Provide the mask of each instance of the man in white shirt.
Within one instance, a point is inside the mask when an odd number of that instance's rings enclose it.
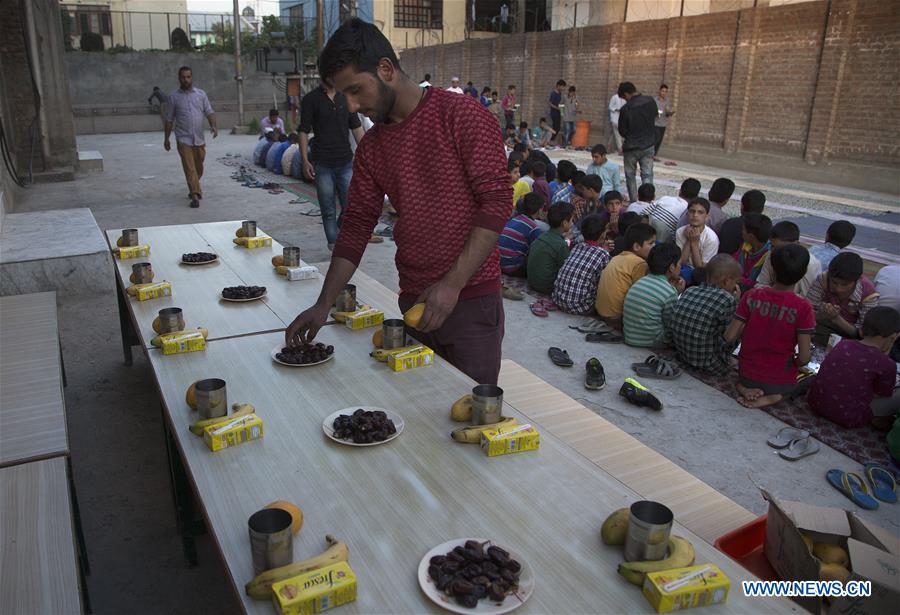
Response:
[[[781,221],[772,226],[770,238],[772,252],[780,246],[799,242],[800,233],[799,228],[795,223],[788,221]],[[819,260],[811,254],[804,277],[794,285],[793,292],[800,296],[805,297],[810,287],[822,271],[822,266]],[[756,286],[771,286],[776,282],[771,258],[767,258],[756,281]]]
[[[615,141],[617,153],[622,154],[623,139],[618,130],[619,117],[621,108],[627,103],[623,98],[619,97],[617,92],[615,92],[610,99],[608,106],[610,123],[612,127],[612,131]]]
[[[650,223],[657,232],[657,241],[664,243],[671,240],[675,233],[682,214],[687,210],[688,202],[698,196],[701,186],[699,181],[693,178],[684,180],[676,197],[670,196],[662,197],[646,212],[650,219]]]
[[[696,269],[704,267],[718,252],[719,242],[718,237],[706,224],[709,213],[710,203],[706,198],[696,197],[690,200],[687,210],[688,214],[688,225],[680,227],[676,233],[676,245],[682,250],[681,265]]]
[[[447,90],[455,93],[462,94],[465,92],[459,86],[460,81],[459,77],[454,76],[451,80],[451,86],[447,88]]]
[[[419,87],[431,87],[432,84],[430,83],[431,75],[429,74],[425,74],[424,77],[423,81],[419,83]]]

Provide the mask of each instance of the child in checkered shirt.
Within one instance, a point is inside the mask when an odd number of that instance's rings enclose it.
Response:
[[[581,231],[585,241],[574,246],[559,271],[553,288],[552,299],[562,311],[580,315],[593,313],[598,281],[611,256],[601,244],[606,222],[599,214],[591,214],[582,219]]]

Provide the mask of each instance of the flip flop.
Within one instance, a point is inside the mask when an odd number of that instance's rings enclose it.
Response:
[[[544,306],[547,311],[556,311],[560,308],[550,299],[542,299],[538,301]]]
[[[556,347],[550,347],[548,350],[548,354],[552,362],[556,365],[562,367],[570,367],[574,364],[566,351]]]
[[[779,430],[775,436],[771,437],[767,440],[767,444],[772,447],[778,449],[782,449],[787,447],[794,441],[800,439],[808,438],[810,434],[807,430],[802,430],[788,426]]]
[[[682,370],[674,365],[670,362],[655,355],[649,355],[644,363],[634,363],[630,366],[636,374],[643,377],[671,380],[679,378],[682,374]]]
[[[896,503],[898,499],[896,492],[896,482],[892,473],[882,465],[875,463],[869,463],[864,466],[866,476],[872,484],[874,497],[886,503]]]
[[[624,340],[623,336],[613,331],[601,331],[597,332],[586,334],[585,340],[589,342],[618,343],[620,343]]]
[[[877,501],[869,495],[868,488],[862,478],[858,475],[854,473],[843,472],[837,469],[830,469],[826,474],[827,481],[835,488],[856,504],[864,509],[873,510],[877,509],[879,505]]]
[[[605,331],[612,331],[612,328],[606,323],[597,319],[591,318],[577,325],[571,325],[568,327],[583,333],[591,333]]]
[[[802,438],[793,440],[786,449],[780,450],[778,454],[784,459],[792,461],[796,461],[804,457],[812,455],[816,453],[820,450],[819,444],[808,436]]]
[[[544,318],[548,317],[548,312],[543,304],[539,302],[535,302],[529,306],[532,313],[536,316]]]

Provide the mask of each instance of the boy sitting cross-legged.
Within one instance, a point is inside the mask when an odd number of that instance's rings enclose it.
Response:
[[[518,277],[527,277],[526,263],[531,246],[542,232],[535,217],[543,206],[543,200],[541,196],[534,193],[528,193],[520,202],[517,211],[520,212],[507,222],[500,236],[498,243],[500,255],[500,266],[503,273]]]
[[[756,285],[756,280],[770,254],[771,248],[770,240],[772,225],[771,219],[762,214],[751,213],[742,216],[743,224],[742,234],[743,244],[740,250],[734,253],[734,257],[742,267],[741,290],[745,292]]]
[[[685,283],[681,277],[679,264],[681,252],[674,244],[658,244],[651,249],[647,258],[648,274],[633,284],[626,294],[623,311],[623,326],[625,343],[631,346],[651,348],[665,348],[668,344],[665,323],[670,320],[671,312],[680,291],[684,291]]]
[[[737,401],[744,406],[756,408],[774,404],[798,390],[797,377],[798,369],[810,360],[812,334],[815,330],[815,314],[809,301],[795,294],[792,289],[805,273],[810,256],[807,250],[795,243],[778,247],[770,256],[775,274],[775,284],[771,287],[752,288],[742,296],[733,320],[725,334],[725,342],[733,342],[741,338],[740,354],[738,358],[739,376]]]
[[[563,311],[573,314],[593,314],[598,282],[603,270],[609,262],[611,255],[600,245],[606,224],[600,215],[593,214],[585,217],[581,224],[581,231],[584,241],[575,245],[559,271],[553,289],[552,300]]]
[[[681,251],[680,256],[681,275],[686,280],[691,280],[694,270],[704,268],[707,262],[718,253],[719,243],[718,237],[712,229],[706,225],[711,205],[707,199],[700,197],[696,197],[690,200],[687,210],[687,216],[688,224],[678,229],[676,233],[676,244]]]
[[[604,270],[599,281],[596,295],[595,308],[601,319],[613,328],[621,331],[625,297],[628,291],[635,282],[647,274],[648,268],[646,259],[656,242],[656,231],[648,224],[638,223],[630,226],[625,233],[626,250],[612,259]]]
[[[857,340],[867,311],[878,305],[879,295],[873,283],[863,275],[863,260],[858,254],[851,252],[842,252],[831,260],[826,271],[817,277],[806,295],[815,309],[818,324],[816,335],[819,342],[833,333]]]
[[[550,229],[535,240],[530,249],[527,259],[527,276],[529,286],[540,293],[551,294],[559,271],[569,254],[569,250],[565,237],[572,227],[572,218],[573,208],[571,204],[565,203],[557,203],[550,207],[547,213],[547,217]]]

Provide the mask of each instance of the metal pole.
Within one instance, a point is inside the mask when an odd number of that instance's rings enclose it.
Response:
[[[238,0],[234,0],[233,4],[234,20],[234,30],[235,42],[234,46],[235,60],[235,79],[237,83],[238,103],[238,125],[243,126],[244,122],[243,91],[243,83],[241,57],[241,41],[240,18]]]
[[[316,15],[317,23],[317,47],[320,51],[324,46],[324,28],[325,24],[324,19],[324,0],[317,0],[317,17]]]

